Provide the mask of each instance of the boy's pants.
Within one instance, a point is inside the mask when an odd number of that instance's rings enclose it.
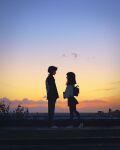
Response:
[[[54,117],[54,113],[55,109],[56,98],[51,98],[49,99],[48,100],[48,120],[51,125],[53,124]]]

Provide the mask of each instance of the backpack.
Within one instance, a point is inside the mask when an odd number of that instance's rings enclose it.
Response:
[[[79,86],[78,85],[74,87],[73,90],[73,94],[74,96],[78,96],[78,95],[80,92]]]

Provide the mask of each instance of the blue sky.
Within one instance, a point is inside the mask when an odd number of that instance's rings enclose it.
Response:
[[[0,14],[1,22],[0,27],[1,51],[3,51],[4,49],[3,56],[10,55],[17,58],[16,53],[27,57],[29,55],[33,56],[42,55],[42,58],[49,54],[53,56],[60,55],[63,53],[79,52],[83,55],[95,55],[103,55],[103,52],[108,49],[113,49],[114,45],[117,47],[113,50],[118,54],[120,35],[120,28],[119,30],[120,22],[120,4],[119,0],[56,0],[19,0],[1,0],[0,10]]]
[[[34,45],[42,44],[43,47],[46,42],[49,44],[54,42],[54,44],[62,44],[64,46],[70,42],[77,44],[80,40],[84,39],[88,42],[91,42],[91,40],[96,39],[102,40],[103,36],[103,32],[105,32],[104,35],[106,39],[109,34],[111,39],[111,34],[115,35],[117,31],[118,32],[120,24],[120,4],[119,0],[61,0],[57,0],[59,1],[54,0],[48,1],[50,0],[20,0],[22,1],[14,0],[1,0],[0,11],[1,11],[0,15],[1,21],[1,37],[5,43],[7,40],[14,41],[14,44],[26,44],[30,43]]]

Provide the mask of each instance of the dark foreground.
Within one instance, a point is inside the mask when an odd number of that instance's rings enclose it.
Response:
[[[69,144],[63,145],[64,144],[54,145],[48,144],[46,145],[24,145],[26,146],[21,145],[5,146],[0,147],[1,150],[120,150],[120,144],[71,144],[67,145]]]
[[[80,150],[78,149],[85,150],[120,150],[120,127],[115,126],[113,127],[73,127],[65,126],[67,127],[62,127],[51,129],[53,128],[41,127],[1,127],[0,130],[0,150],[49,150],[47,149],[54,150]]]

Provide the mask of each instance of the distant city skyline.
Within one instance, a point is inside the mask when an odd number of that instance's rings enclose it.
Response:
[[[18,100],[22,101],[25,97],[33,102],[39,101],[43,101],[43,105],[38,103],[33,105],[28,104],[31,108],[44,110],[44,104],[46,109],[47,102],[45,97],[46,95],[45,80],[48,74],[47,71],[48,66],[53,65],[59,67],[55,77],[60,97],[57,106],[56,110],[61,112],[67,110],[67,101],[63,99],[63,92],[66,86],[66,73],[70,71],[76,72],[77,83],[80,87],[80,94],[78,98],[79,104],[79,110],[94,111],[99,108],[103,110],[110,106],[116,108],[120,106],[120,66],[119,68],[120,60],[120,1],[118,0],[51,0],[19,0],[21,1],[13,0],[0,0],[0,21],[1,19],[0,29],[0,98],[6,97],[11,101]]]

